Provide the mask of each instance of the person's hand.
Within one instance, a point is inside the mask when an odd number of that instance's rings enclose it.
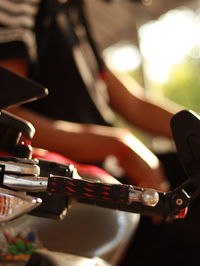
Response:
[[[126,176],[131,184],[136,186],[148,188],[152,188],[157,189],[163,191],[167,191],[169,188],[169,183],[164,175],[162,167],[157,157],[142,143],[129,132],[125,130],[122,136],[119,141],[119,145],[120,147],[116,155],[118,159],[120,166],[124,169]]]

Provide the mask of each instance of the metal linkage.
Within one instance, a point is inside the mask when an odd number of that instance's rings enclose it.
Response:
[[[69,164],[61,164],[43,160],[15,159],[7,158],[3,161],[2,157],[0,161],[2,172],[2,186],[19,191],[23,191],[27,193],[42,192],[41,197],[46,194],[50,199],[54,195],[64,195],[70,198],[76,199],[77,201],[113,209],[137,213],[150,216],[161,216],[165,218],[172,217],[178,218],[182,217],[183,210],[188,206],[192,198],[184,189],[186,185],[188,186],[190,182],[169,193],[165,193],[148,188],[140,188],[125,184],[111,184],[80,177],[73,165]],[[195,183],[194,177],[191,182]],[[200,193],[199,189],[197,192]]]

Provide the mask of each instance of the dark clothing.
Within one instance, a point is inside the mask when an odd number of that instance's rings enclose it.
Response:
[[[32,20],[32,26],[26,23],[15,28],[13,24],[12,27],[22,35],[20,41],[13,36],[10,40],[5,38],[0,45],[0,59],[5,59],[11,57],[17,57],[26,58],[32,62],[30,77],[34,80],[45,86],[49,89],[49,95],[45,98],[27,105],[30,109],[54,119],[64,120],[83,123],[87,123],[105,125],[111,125],[113,118],[113,113],[107,104],[109,100],[106,90],[106,85],[102,77],[104,66],[91,35],[90,30],[85,17],[84,6],[84,1],[80,0],[73,0],[67,1],[64,5],[55,0],[41,0],[40,5],[38,0],[38,5],[34,4],[34,8],[37,8],[38,12],[35,16],[28,14],[26,18]],[[11,31],[10,27],[5,20],[5,24],[0,25],[0,30],[4,30]],[[25,37],[28,33],[31,41],[27,42]],[[22,1],[24,5],[30,5],[26,1]],[[28,31],[23,35],[21,32]]]
[[[176,220],[169,222],[154,223],[150,217],[141,217],[140,223],[137,231],[122,261],[118,266],[152,266],[150,265],[159,266],[199,266],[199,245],[200,233],[199,229],[200,219],[199,211],[200,207],[200,196],[198,196],[194,202],[190,206],[187,214],[185,218]],[[166,174],[172,185],[172,190],[185,181],[187,177],[176,154],[172,153],[160,155],[159,158],[164,166]]]
[[[106,98],[99,90],[106,89],[101,86],[105,86],[104,81],[100,79],[100,74],[103,69],[103,64],[98,54],[89,31],[87,23],[85,19],[84,10],[84,1],[69,1],[64,5],[59,4],[55,1],[43,1],[37,20],[36,29],[38,48],[38,66],[33,73],[33,79],[48,87],[49,91],[49,96],[42,100],[32,103],[29,107],[51,118],[83,123],[90,123],[95,124],[108,125],[111,120],[112,113],[108,105]],[[44,14],[44,10],[48,10],[47,14]]]

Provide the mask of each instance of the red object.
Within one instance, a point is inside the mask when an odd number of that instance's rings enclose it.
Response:
[[[178,215],[179,220],[180,219],[184,219],[186,216],[188,209],[187,207],[181,210],[180,211]]]
[[[104,170],[99,167],[93,165],[83,164],[78,163],[64,156],[55,152],[48,151],[48,150],[33,148],[32,155],[32,159],[41,159],[58,163],[65,164],[72,164],[77,170],[79,175],[82,176],[92,178],[99,180],[99,179],[104,182],[113,184],[114,183],[119,183],[116,179]],[[0,156],[10,157],[14,156],[4,151],[0,150]]]
[[[60,154],[41,149],[33,149],[32,157],[33,159],[37,158],[38,159],[42,159],[59,163],[68,164],[73,164],[74,166],[77,170],[80,176],[91,177],[92,177],[95,179],[101,179],[101,181],[109,183],[118,183],[118,181],[112,176],[104,170],[99,167],[93,165],[83,164],[78,163]]]

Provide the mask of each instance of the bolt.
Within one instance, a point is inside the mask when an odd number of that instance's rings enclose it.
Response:
[[[179,199],[176,199],[176,205],[181,206],[183,204],[183,200],[181,198],[177,198]]]

